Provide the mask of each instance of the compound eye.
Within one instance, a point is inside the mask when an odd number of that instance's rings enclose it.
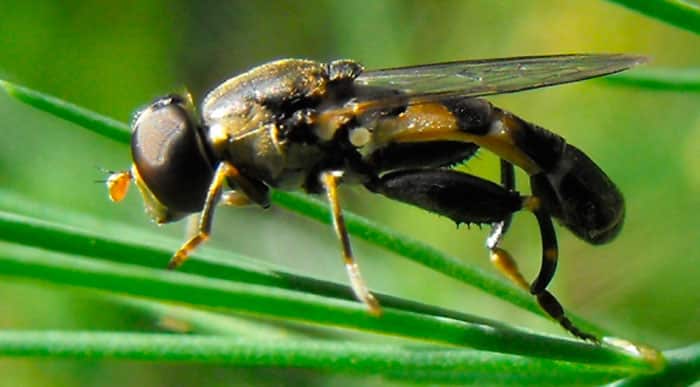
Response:
[[[200,211],[203,206],[208,188],[213,175],[213,167],[207,156],[201,137],[192,117],[193,113],[182,97],[170,96],[158,100],[141,112],[134,122],[131,147],[134,164],[137,174],[137,185],[141,181],[139,185],[150,213],[160,223],[175,220],[191,213]]]

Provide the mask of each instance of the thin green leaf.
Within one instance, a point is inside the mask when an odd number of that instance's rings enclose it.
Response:
[[[700,35],[700,5],[690,0],[607,0],[641,13],[647,16],[695,33]]]
[[[70,256],[23,246],[0,243],[0,271],[3,275],[44,281],[166,301],[219,309],[226,309],[252,315],[284,320],[298,321],[381,333],[416,339],[505,353],[509,353],[587,363],[603,364],[647,370],[651,366],[649,362],[635,355],[605,346],[593,345],[579,341],[532,334],[502,325],[494,326],[485,325],[481,319],[473,323],[385,308],[380,319],[369,315],[361,304],[353,302],[263,286],[238,283],[179,272],[173,272]]]
[[[331,342],[314,340],[254,340],[225,337],[181,336],[162,334],[40,332],[10,332],[0,332],[0,355],[11,356],[88,359],[119,359],[215,363],[239,366],[292,367],[370,375],[378,374],[396,378],[408,379],[420,376],[420,382],[443,382],[448,379],[454,383],[507,384],[516,382],[520,385],[538,382],[549,384],[567,384],[572,380],[587,384],[600,384],[626,375],[628,371],[614,368],[585,365],[457,349],[444,349],[426,346],[406,346]]]
[[[665,91],[700,92],[700,69],[696,68],[682,69],[658,68],[650,68],[648,69],[640,69],[627,73],[623,73],[601,79],[601,81],[621,85]]]
[[[106,137],[127,144],[130,140],[130,132],[128,126],[123,123],[107,117],[100,115],[88,110],[55,97],[44,94],[28,88],[23,87],[0,79],[0,86],[11,96],[29,105],[63,119],[72,122]]]
[[[696,343],[689,346],[674,350],[664,351],[664,356],[667,361],[667,365],[660,372],[652,374],[636,376],[613,383],[609,387],[631,387],[654,386],[676,386],[680,387],[693,385],[700,380],[700,343]]]
[[[120,296],[107,297],[107,300],[119,305],[130,308],[151,316],[155,319],[156,326],[162,329],[176,333],[201,334],[223,336],[231,336],[244,337],[250,339],[281,339],[302,338],[297,333],[283,327],[270,325],[258,320],[253,321],[237,316],[195,309],[190,307],[163,303],[140,298]]]
[[[103,222],[99,226],[91,229],[99,229],[111,237],[106,237],[90,231],[21,215],[0,211],[0,239],[28,246],[32,246],[64,253],[83,256],[120,263],[126,263],[159,269],[163,269],[172,252],[172,246],[177,245],[179,241],[156,243],[159,239],[145,231]],[[199,252],[179,271],[197,274],[206,277],[224,279],[232,281],[276,287],[354,301],[352,290],[347,286],[290,273],[274,266],[229,252],[210,248],[206,253]],[[478,321],[497,326],[495,322],[467,314],[409,301],[378,293],[374,293],[383,306],[471,322]],[[78,216],[66,210],[62,210],[65,219],[79,219],[86,224],[96,224],[94,219],[87,216]],[[18,200],[0,190],[0,204],[7,204],[8,195],[17,204]],[[55,212],[44,206],[44,212]],[[144,245],[142,240],[147,240],[150,244]]]

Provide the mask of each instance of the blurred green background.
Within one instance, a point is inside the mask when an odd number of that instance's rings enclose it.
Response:
[[[700,64],[700,39],[695,35],[663,24],[604,1],[340,1],[192,2],[175,0],[139,2],[27,2],[0,0],[0,77],[53,95],[126,122],[136,109],[157,96],[188,87],[198,100],[220,81],[260,63],[283,57],[302,57],[324,61],[348,57],[374,68],[477,58],[582,52],[616,52],[649,55],[652,66],[688,67]],[[665,349],[700,340],[700,271],[698,267],[700,195],[700,94],[656,91],[616,87],[599,80],[493,98],[497,104],[562,135],[589,154],[618,184],[627,198],[627,221],[622,233],[610,246],[590,247],[559,227],[561,262],[551,288],[568,309],[623,336]],[[92,182],[105,176],[95,167],[125,169],[130,162],[127,148],[35,110],[0,93],[0,187],[40,204],[30,211],[38,215],[46,208],[66,208],[151,231],[180,236],[183,225],[171,225],[159,230],[144,216],[140,198],[133,192],[122,206],[109,203],[103,186]],[[121,386],[128,382],[151,386],[260,384],[265,385],[324,385],[349,381],[315,372],[107,361],[51,361],[1,359],[0,386],[79,385]],[[279,210],[218,210],[211,245],[277,263],[312,276],[347,282],[332,229]],[[105,302],[96,294],[37,283],[2,280],[0,284],[0,329],[155,330],[155,322],[135,310]],[[356,252],[370,287],[379,291],[486,316],[546,332],[563,333],[556,324],[524,312],[480,292],[380,250],[355,241]],[[451,221],[371,195],[356,187],[344,188],[344,206],[491,271],[483,243],[488,230],[456,228]],[[533,217],[521,213],[503,244],[517,257],[524,272],[532,279],[539,265],[539,238]],[[494,179],[497,175],[497,160],[484,151],[464,169]],[[528,191],[523,178],[519,188]]]

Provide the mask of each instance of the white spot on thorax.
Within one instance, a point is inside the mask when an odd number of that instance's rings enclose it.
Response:
[[[499,119],[492,121],[489,131],[489,135],[496,136],[502,136],[507,134],[507,129],[508,129],[500,119]]]
[[[226,142],[228,138],[228,135],[224,127],[220,124],[214,124],[209,127],[209,134],[208,132],[209,137],[214,144]]]
[[[371,133],[369,129],[365,127],[356,127],[349,132],[349,140],[353,146],[358,147],[362,147],[368,144],[371,139]]]

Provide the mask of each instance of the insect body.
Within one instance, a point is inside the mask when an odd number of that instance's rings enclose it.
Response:
[[[356,297],[377,315],[381,309],[362,279],[353,257],[336,190],[340,182],[361,184],[373,192],[446,216],[459,223],[491,224],[493,229],[486,243],[494,263],[509,278],[535,295],[543,309],[574,335],[596,341],[595,337],[576,328],[566,317],[560,304],[546,289],[554,273],[558,255],[556,237],[551,218],[555,218],[577,236],[593,244],[605,243],[615,237],[623,224],[624,204],[622,195],[609,178],[585,154],[559,136],[476,97],[554,85],[621,71],[643,61],[640,57],[621,55],[562,55],[459,62],[365,72],[360,64],[347,60],[325,63],[288,59],[265,64],[221,84],[207,95],[197,116],[190,98],[174,95],[160,98],[140,112],[133,123],[132,148],[133,164],[129,171],[113,174],[107,182],[114,201],[123,198],[128,181],[134,179],[143,196],[148,214],[158,223],[172,222],[192,213],[200,213],[198,231],[174,255],[168,267],[179,267],[194,249],[208,237],[216,202],[232,205],[256,204],[267,208],[269,189],[302,189],[309,193],[326,194],[331,205],[334,228],[342,244],[342,254]],[[528,210],[536,216],[542,239],[542,267],[532,285],[522,277],[510,255],[499,246],[514,212]],[[481,146],[501,157],[502,176],[499,184],[449,168],[470,158]],[[533,194],[524,196],[515,190],[514,165],[528,172]]]

